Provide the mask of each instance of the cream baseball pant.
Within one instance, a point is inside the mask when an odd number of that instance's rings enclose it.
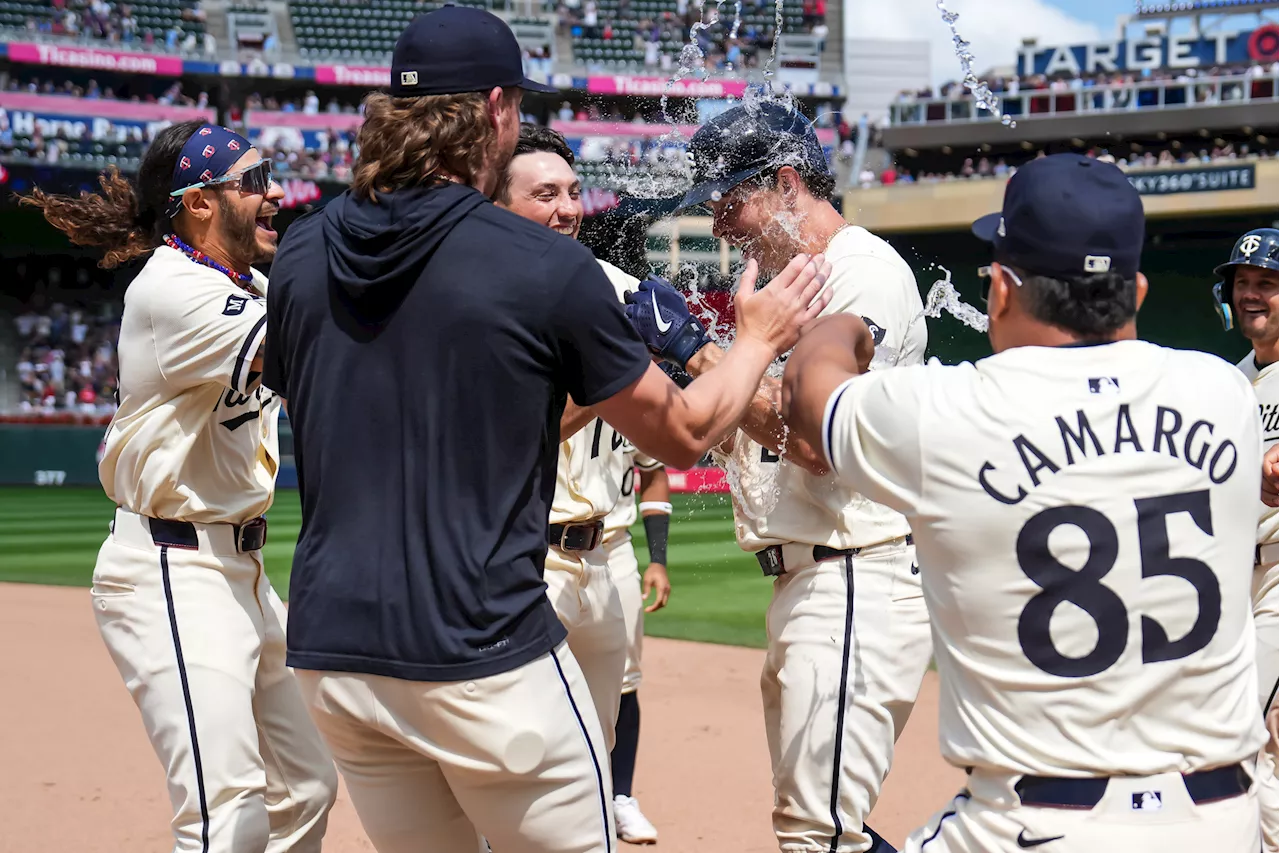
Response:
[[[568,632],[568,646],[585,677],[599,722],[605,734],[606,756],[613,748],[627,655],[627,629],[618,590],[613,582],[604,548],[600,546],[590,551],[566,551],[556,547],[549,548],[545,564],[544,576],[549,598],[558,616]]]
[[[1277,690],[1280,674],[1280,589],[1277,584],[1278,566],[1276,562],[1254,566],[1253,585],[1253,612],[1257,637],[1257,658],[1260,706],[1265,716],[1277,701]],[[1280,783],[1278,779],[1276,745],[1269,742],[1259,754],[1256,772],[1261,818],[1263,849],[1265,853],[1280,853]]]
[[[512,671],[463,682],[430,683],[352,673],[297,670],[307,706],[334,755],[366,833],[378,853],[473,853],[484,848],[481,836],[499,853],[608,853],[614,849],[612,794],[603,733],[593,712],[585,679],[566,643]]]
[[[931,632],[912,547],[902,539],[850,555],[813,564],[812,546],[786,545],[782,553],[789,570],[775,579],[773,598],[767,613],[768,648],[761,681],[765,723],[775,785],[773,824],[780,850],[832,853],[860,853],[870,848],[873,839],[863,831],[863,822],[875,804],[891,764],[895,741],[905,727],[932,654]]]
[[[329,811],[336,796],[337,778],[331,757],[306,711],[294,676],[285,665],[285,610],[263,571],[260,552],[237,553],[230,525],[196,525],[199,543],[194,550],[154,544],[147,518],[117,509],[110,537],[100,547],[90,597],[101,635],[142,716],[146,732],[166,773],[173,811],[174,850],[207,853],[309,853],[320,850]]]
[[[641,659],[644,631],[644,602],[638,563],[635,552],[633,539],[628,532],[622,531],[620,535],[607,539],[604,544],[610,575],[617,590],[622,610],[626,635],[625,665],[621,690],[622,694],[637,692],[642,680]]]
[[[1191,798],[1178,772],[1146,777],[1117,777],[1110,779],[1102,799],[1091,809],[1022,806],[1014,787],[1020,775],[976,769],[969,776],[967,787],[942,811],[909,836],[903,853],[1023,853],[1030,848],[1040,853],[1230,853],[1256,853],[1260,848],[1258,805],[1255,784],[1248,793],[1198,805]]]

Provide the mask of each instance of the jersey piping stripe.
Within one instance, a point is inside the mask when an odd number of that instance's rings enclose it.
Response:
[[[192,747],[192,754],[196,778],[202,825],[201,829],[202,853],[209,853],[209,814],[194,712],[186,668],[179,633],[175,605],[171,588],[168,558],[168,546],[161,546],[160,558],[163,586],[166,600],[175,653],[182,689]]]
[[[1280,689],[1280,680],[1278,680],[1273,686],[1267,701],[1263,707],[1264,717],[1270,710],[1276,699],[1278,689]]]
[[[264,329],[267,320],[264,314],[255,324],[250,333],[246,338],[237,357],[232,376],[232,387],[243,394],[245,388],[241,384],[241,376],[247,362],[252,361],[251,352],[256,352],[255,342],[259,339],[259,335]]]
[[[839,390],[826,415],[826,421],[823,431],[824,452],[833,472],[835,472],[835,466],[833,458],[833,428],[835,416],[843,396],[848,389],[851,380],[847,381]]]
[[[588,748],[596,775],[601,812],[603,831],[606,842],[605,853],[609,853],[613,849],[611,843],[613,834],[609,831],[608,812],[608,805],[603,784],[603,776],[601,768],[595,749],[585,725],[582,715],[573,697],[571,689],[555,650],[549,653],[555,666],[578,724]]]
[[[933,841],[937,838],[941,831],[946,818],[955,817],[958,811],[958,806],[954,804],[960,800],[967,800],[971,798],[968,792],[965,791],[957,795],[953,800],[953,805],[951,810],[944,812],[940,818],[937,826],[932,834],[928,838],[921,842],[921,848]]]
[[[846,555],[844,559],[845,565],[846,595],[846,614],[843,641],[842,661],[838,695],[837,711],[830,800],[831,815],[834,828],[834,833],[830,840],[829,853],[837,853],[843,828],[839,813],[839,784],[841,776],[842,745],[845,720],[845,711],[848,689],[847,685],[852,638],[854,613],[853,555]]]

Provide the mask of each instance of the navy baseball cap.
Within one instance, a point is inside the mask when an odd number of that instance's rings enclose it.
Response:
[[[398,38],[393,50],[390,93],[397,97],[407,97],[489,91],[495,87],[516,87],[529,91],[554,94],[558,91],[555,87],[534,82],[524,75],[521,50],[514,34],[502,19],[483,9],[445,5],[440,9],[415,17]]]
[[[831,174],[825,154],[810,122],[800,113],[773,102],[755,102],[734,107],[715,117],[696,132],[690,142],[686,156],[690,164],[694,185],[679,202],[676,212],[707,202],[716,194],[722,195],[744,181],[772,167],[806,165],[820,174]]]
[[[1138,273],[1145,234],[1145,216],[1141,199],[1122,171],[1114,165],[1073,153],[1064,153],[1036,159],[1019,168],[1007,184],[1001,212],[982,217],[972,224],[973,234],[993,245],[994,260],[1031,273],[1062,279],[1111,271],[1130,279]]]

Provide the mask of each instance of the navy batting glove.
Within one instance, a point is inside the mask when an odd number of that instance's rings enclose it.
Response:
[[[640,283],[635,292],[625,294],[625,313],[651,352],[665,361],[683,370],[692,356],[710,340],[701,324],[690,312],[683,296],[667,280],[654,276]]]

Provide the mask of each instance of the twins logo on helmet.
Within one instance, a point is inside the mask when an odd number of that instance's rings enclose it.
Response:
[[[1227,262],[1216,267],[1213,271],[1223,279],[1213,286],[1215,307],[1226,331],[1234,326],[1232,287],[1237,267],[1246,266],[1276,271],[1280,271],[1280,231],[1274,228],[1260,228],[1247,233],[1238,239]]]

